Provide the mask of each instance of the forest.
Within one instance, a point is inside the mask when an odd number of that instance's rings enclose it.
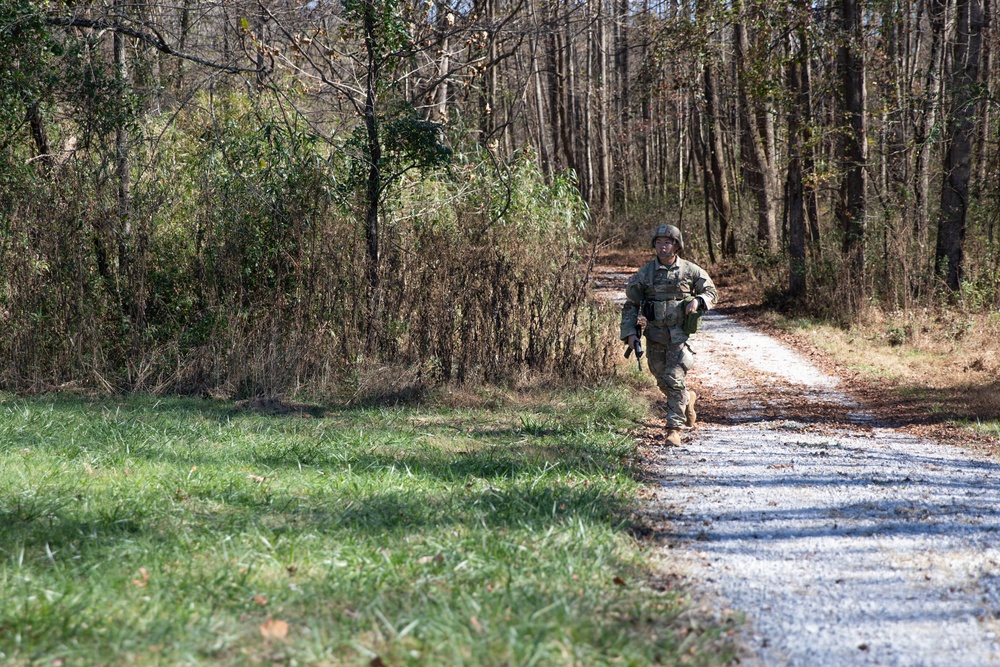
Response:
[[[516,381],[530,376],[601,377],[619,354],[613,309],[591,300],[587,275],[602,249],[648,245],[648,228],[665,221],[683,227],[688,253],[706,266],[742,267],[767,281],[767,289],[806,311],[843,321],[871,309],[890,311],[960,307],[984,312],[1000,305],[1000,233],[995,183],[999,157],[992,2],[980,0],[862,1],[568,0],[183,0],[175,2],[0,0],[0,355],[0,387],[21,392],[81,388],[237,397],[304,393],[353,399],[371,392],[404,393],[445,381]]]

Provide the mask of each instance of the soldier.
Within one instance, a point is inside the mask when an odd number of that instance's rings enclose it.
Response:
[[[683,238],[679,229],[671,225],[660,225],[651,234],[656,258],[641,268],[628,282],[621,320],[621,339],[633,348],[638,339],[636,325],[641,314],[648,321],[645,332],[648,348],[648,365],[660,389],[667,399],[666,442],[672,445],[680,445],[682,428],[694,426],[696,418],[694,407],[696,393],[685,388],[685,376],[694,364],[694,355],[686,341],[696,328],[693,323],[700,313],[710,310],[718,300],[718,293],[709,275],[698,266],[677,256],[683,249]]]

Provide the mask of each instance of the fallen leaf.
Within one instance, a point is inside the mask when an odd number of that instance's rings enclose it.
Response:
[[[625,580],[620,576],[616,576],[612,579],[614,583],[620,586],[625,586],[626,584]]]
[[[257,475],[250,473],[252,474],[248,474],[248,478],[259,483],[262,483],[266,481],[266,477],[264,477]]]
[[[288,634],[289,627],[287,622],[269,617],[260,627],[260,631],[263,637],[269,639],[285,639]]]
[[[386,667],[386,665],[382,659],[378,655],[369,662],[369,667]]]
[[[869,649],[869,645],[863,643],[858,646],[858,649],[862,651],[868,651]]]
[[[268,600],[266,596],[259,594],[253,597],[253,601],[257,604],[261,606],[267,606]]]
[[[444,557],[442,554],[438,554],[434,556],[424,556],[418,559],[418,564],[426,564],[431,562],[440,563],[444,562]]]
[[[483,627],[480,622],[475,615],[470,617],[470,623],[475,631],[480,634],[483,632]]]
[[[133,579],[131,583],[138,587],[146,587],[148,583],[149,577],[148,571],[144,567],[140,567],[139,572],[140,578]]]
[[[290,576],[294,575],[297,571],[298,570],[298,566],[294,563],[289,565],[285,568],[288,575]]]

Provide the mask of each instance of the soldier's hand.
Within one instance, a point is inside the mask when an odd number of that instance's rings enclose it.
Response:
[[[634,335],[629,335],[627,342],[629,348],[634,348],[636,343],[638,339],[636,335],[632,334]]]
[[[697,298],[693,298],[687,305],[685,309],[686,314],[690,314],[696,312],[700,307],[700,300]]]

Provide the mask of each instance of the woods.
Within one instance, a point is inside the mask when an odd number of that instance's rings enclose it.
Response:
[[[997,163],[993,5],[982,0],[718,2],[707,0],[579,3],[489,0],[470,3],[373,0],[286,2],[80,3],[4,0],[0,5],[0,146],[0,251],[4,387],[38,389],[80,384],[114,390],[209,392],[238,395],[345,387],[349,393],[407,376],[406,387],[450,379],[523,377],[527,373],[600,374],[616,353],[606,311],[586,299],[586,275],[596,242],[637,243],[653,223],[681,223],[694,254],[770,270],[802,306],[837,317],[854,317],[862,308],[909,309],[956,299],[973,309],[1000,305],[1000,256],[994,183]]]

